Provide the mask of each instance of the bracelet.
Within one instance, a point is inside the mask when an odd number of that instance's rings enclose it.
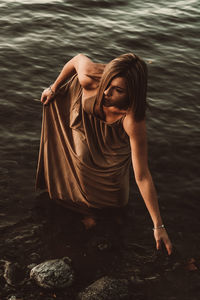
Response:
[[[52,89],[50,84],[49,89],[50,91],[52,96],[56,95],[55,94],[55,93]]]
[[[162,229],[165,228],[164,224],[161,225],[157,227],[155,227],[154,226],[153,231],[158,229]]]

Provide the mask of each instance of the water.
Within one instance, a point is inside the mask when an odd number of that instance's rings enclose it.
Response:
[[[70,58],[81,52],[98,62],[106,62],[123,53],[134,52],[142,57],[147,61],[149,70],[149,84],[148,99],[151,109],[147,115],[149,147],[149,159],[151,169],[159,195],[162,209],[167,214],[177,209],[181,220],[188,215],[188,209],[194,213],[199,211],[198,198],[200,188],[199,175],[199,148],[200,124],[199,111],[200,107],[199,96],[199,52],[200,46],[198,37],[200,25],[198,0],[167,1],[159,0],[150,1],[94,0],[78,1],[46,0],[0,0],[0,60],[1,64],[0,107],[1,124],[0,139],[1,175],[0,179],[1,193],[0,205],[1,211],[1,224],[7,224],[24,214],[34,201],[34,181],[40,135],[42,105],[32,99],[39,98],[42,90],[54,81],[62,67]]]

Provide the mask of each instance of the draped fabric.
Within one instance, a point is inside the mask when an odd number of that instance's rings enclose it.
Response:
[[[86,212],[88,208],[120,207],[127,204],[129,195],[129,169],[131,157],[129,138],[123,128],[122,122],[123,118],[111,124],[97,118],[93,113],[95,97],[92,97],[82,100],[82,89],[76,76],[75,74],[65,86],[61,88],[54,101],[47,106],[43,106],[43,113],[40,148],[36,178],[36,189],[45,189],[48,191],[50,198],[57,200],[62,204],[70,208]]]

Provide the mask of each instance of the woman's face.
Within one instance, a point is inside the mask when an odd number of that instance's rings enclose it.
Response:
[[[115,77],[115,78],[111,80],[111,81],[104,92],[103,103],[103,105],[107,107],[112,106],[116,107],[123,110],[126,105],[128,99],[128,95],[127,90],[126,81],[124,77]]]

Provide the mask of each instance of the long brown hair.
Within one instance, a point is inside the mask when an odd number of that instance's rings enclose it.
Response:
[[[138,56],[132,53],[128,53],[120,56],[114,59],[106,65],[100,81],[95,103],[95,111],[100,117],[103,116],[102,103],[104,92],[113,78],[118,77],[118,76],[126,78],[127,91],[128,95],[128,100],[125,104],[124,109],[129,109],[133,114],[135,120],[138,121],[144,120],[147,103],[146,105],[147,81],[147,77],[148,75],[146,63]]]

